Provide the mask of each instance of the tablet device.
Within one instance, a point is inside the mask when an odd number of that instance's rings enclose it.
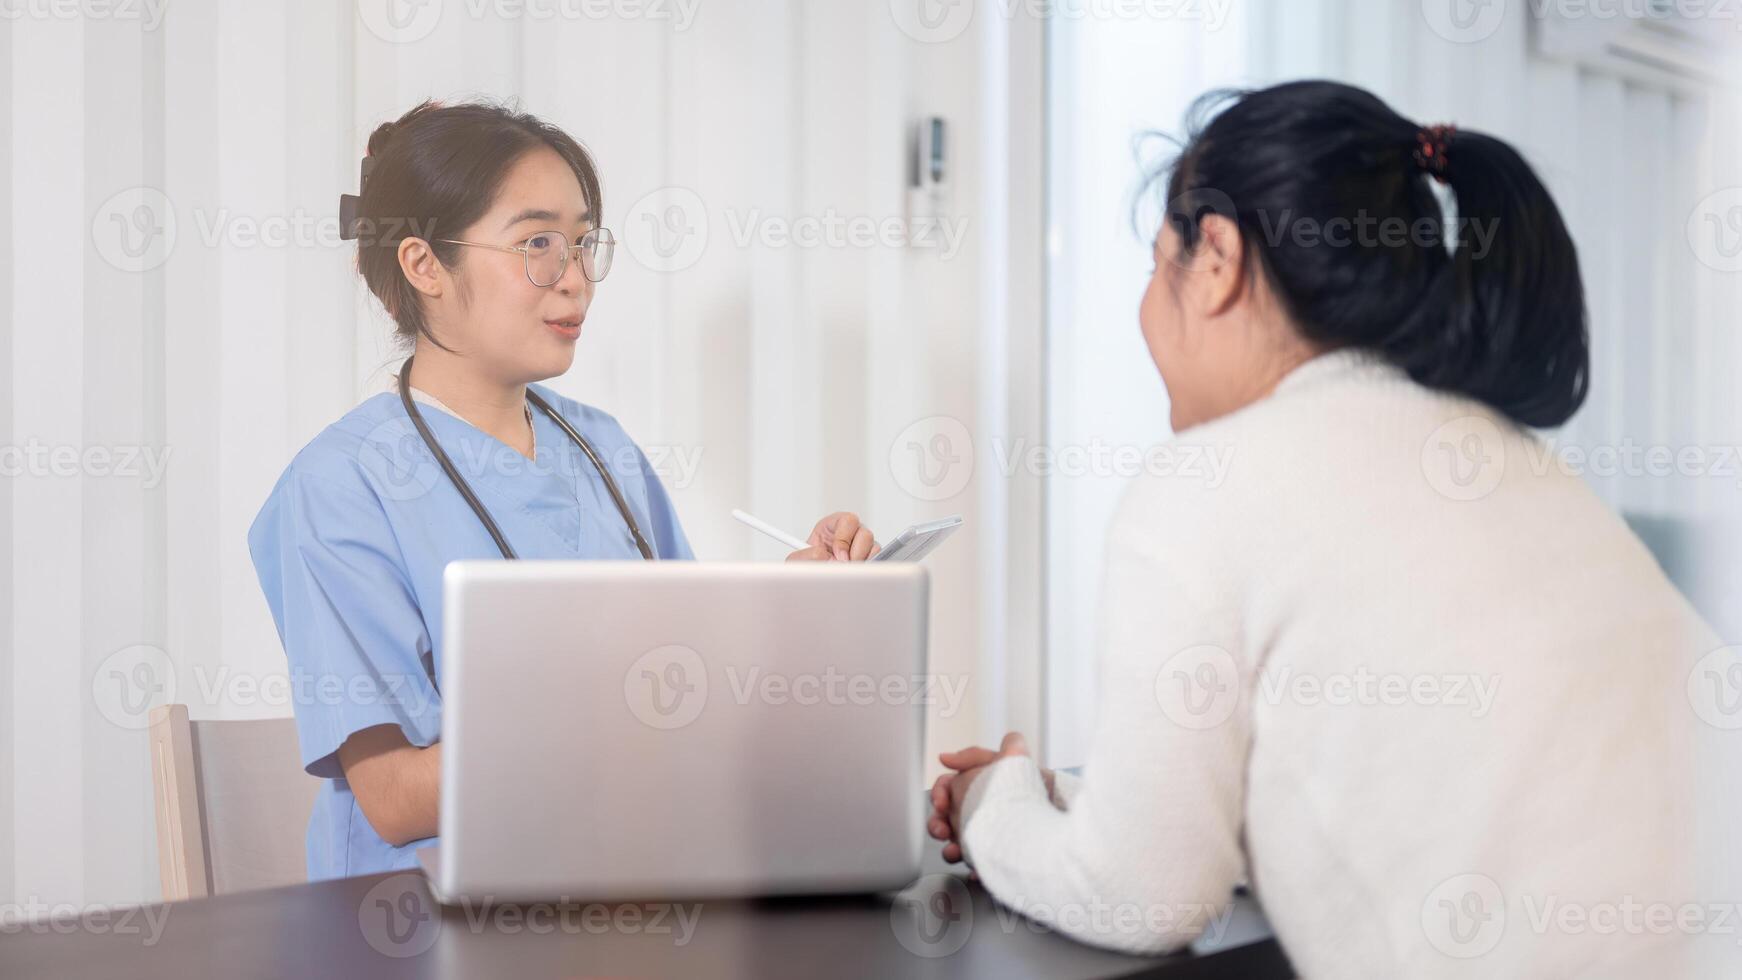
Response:
[[[926,556],[963,524],[963,518],[959,514],[945,518],[913,525],[902,532],[870,560],[875,561],[917,561]]]

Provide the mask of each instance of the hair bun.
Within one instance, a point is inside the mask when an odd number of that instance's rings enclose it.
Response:
[[[382,154],[397,129],[398,125],[397,121],[389,121],[381,124],[375,129],[368,141],[366,153],[367,156],[378,156]]]

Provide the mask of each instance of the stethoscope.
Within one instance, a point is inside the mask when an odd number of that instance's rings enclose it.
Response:
[[[404,408],[423,440],[450,480],[492,537],[504,559],[513,560],[518,558],[488,511],[478,499],[432,434],[411,397],[410,375],[413,359],[408,356],[398,377],[399,391]],[[602,477],[615,504],[625,521],[636,545],[644,559],[654,560],[656,556],[645,540],[640,529],[617,484],[591,446],[567,420],[550,406],[536,393],[528,387],[526,398],[548,417],[579,447]]]

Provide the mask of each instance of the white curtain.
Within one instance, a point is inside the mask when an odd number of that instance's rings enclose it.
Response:
[[[0,482],[0,777],[0,902],[132,902],[159,894],[142,708],[168,699],[189,703],[196,717],[278,716],[290,710],[271,690],[284,658],[246,550],[245,529],[296,449],[382,383],[395,358],[388,324],[353,272],[351,248],[335,239],[337,194],[352,191],[369,131],[425,98],[511,97],[587,142],[603,167],[607,218],[628,244],[591,312],[575,368],[555,387],[616,414],[643,445],[669,451],[668,477],[696,552],[707,559],[779,556],[726,516],[735,505],[801,532],[827,509],[856,509],[885,536],[916,520],[962,512],[969,527],[932,560],[933,670],[971,680],[966,708],[929,726],[934,748],[978,740],[1003,710],[979,679],[999,675],[987,637],[1005,600],[976,571],[1003,565],[997,487],[978,477],[944,500],[918,493],[893,446],[913,422],[947,416],[974,424],[1001,411],[998,365],[980,350],[1005,330],[985,282],[1003,254],[971,189],[946,202],[946,216],[964,236],[954,251],[826,237],[827,222],[903,220],[908,126],[920,114],[951,118],[959,174],[1000,161],[981,119],[1003,117],[1004,83],[987,84],[981,51],[1002,37],[995,19],[950,40],[904,34],[885,3],[730,2],[598,5],[322,0],[292,4],[179,0],[122,15],[33,13],[0,22],[0,298],[0,446],[45,456]],[[94,446],[168,456],[161,478],[90,458]],[[700,461],[686,480],[677,460]],[[65,475],[51,460],[75,455]]]

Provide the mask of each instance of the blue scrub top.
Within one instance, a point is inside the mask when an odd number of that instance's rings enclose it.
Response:
[[[286,652],[303,763],[307,772],[324,779],[307,832],[307,864],[310,881],[413,867],[417,849],[432,845],[434,837],[394,847],[377,835],[359,808],[341,769],[336,750],[351,734],[376,725],[397,724],[410,744],[422,747],[440,740],[442,704],[442,578],[448,561],[501,558],[499,549],[422,441],[394,391],[371,397],[315,437],[290,463],[249,530],[250,552]],[[542,411],[532,411],[536,447],[533,460],[441,408],[419,401],[426,423],[519,557],[527,559],[637,559],[641,556],[602,479],[583,453]],[[612,416],[534,385],[534,389],[587,439],[619,485],[649,544],[661,559],[693,558],[669,496],[646,457]]]

